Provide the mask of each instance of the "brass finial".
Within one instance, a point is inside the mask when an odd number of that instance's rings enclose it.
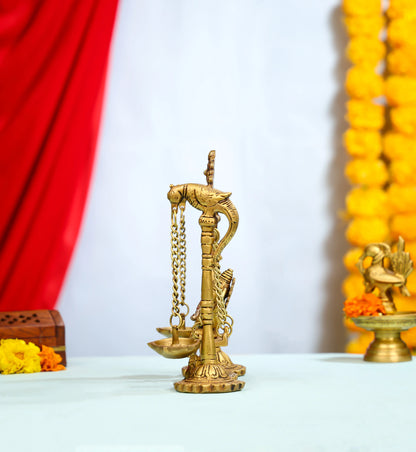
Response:
[[[208,161],[207,168],[204,172],[204,174],[206,177],[207,185],[212,187],[213,186],[214,176],[215,156],[215,150],[211,150],[209,153],[208,157]]]

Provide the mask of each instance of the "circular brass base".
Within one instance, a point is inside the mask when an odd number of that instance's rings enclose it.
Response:
[[[416,313],[412,312],[398,312],[393,314],[380,316],[364,316],[352,318],[353,322],[358,326],[374,332],[375,338],[368,348],[364,357],[364,361],[384,363],[391,363],[404,362],[412,360],[412,355],[406,344],[402,340],[400,336],[401,332],[416,326]]]
[[[412,360],[412,356],[410,351],[400,337],[391,337],[375,338],[368,348],[363,359],[366,361],[372,362],[389,363],[403,362]]]
[[[223,393],[239,391],[244,387],[245,383],[241,381],[234,379],[219,379],[218,381],[214,381],[210,379],[205,380],[201,378],[199,379],[194,379],[184,380],[174,383],[174,387],[178,392],[189,393]]]

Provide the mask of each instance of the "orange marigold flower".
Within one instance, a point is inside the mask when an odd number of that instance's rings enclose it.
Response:
[[[374,188],[358,187],[351,190],[346,197],[346,202],[347,212],[350,216],[371,217],[379,217],[383,218],[388,217],[390,213],[388,201],[388,197],[385,191],[379,188]]]
[[[388,180],[388,172],[385,163],[381,160],[354,159],[347,164],[345,168],[345,174],[352,185],[364,185],[370,187],[379,187],[384,185]]]
[[[53,348],[43,345],[42,346],[42,351],[39,353],[41,368],[43,372],[48,371],[56,371],[65,370],[65,367],[59,363],[63,360],[61,356],[54,352]]]
[[[416,241],[416,214],[400,214],[394,216],[391,221],[391,233],[393,238],[397,240],[400,235],[407,241]]]
[[[386,314],[386,312],[381,299],[372,293],[365,293],[358,296],[352,297],[345,300],[344,305],[344,312],[346,316],[350,318],[362,316],[376,316],[382,314]]]
[[[378,38],[381,31],[385,25],[385,20],[384,16],[380,15],[374,15],[370,16],[347,16],[344,18],[344,22],[347,32],[350,37],[363,36],[374,38]]]
[[[357,158],[363,157],[370,159],[375,159],[380,156],[382,149],[382,140],[380,131],[359,129],[349,129],[344,133],[343,138],[345,147],[350,155]]]
[[[347,47],[346,52],[348,58],[353,64],[363,66],[372,67],[374,68],[380,61],[384,59],[386,52],[386,47],[384,43],[377,38],[372,38],[363,36],[359,36],[351,39]]]
[[[391,109],[391,120],[394,127],[396,131],[409,135],[416,135],[416,106],[407,106],[405,107],[399,107]]]
[[[392,19],[406,16],[407,17],[416,17],[416,5],[414,0],[389,0],[389,6],[387,12],[388,16]]]
[[[383,128],[385,120],[384,115],[384,108],[382,105],[378,105],[368,101],[356,100],[354,99],[347,102],[347,113],[346,118],[352,127],[358,129],[366,129],[379,130]]]
[[[406,44],[399,48],[394,49],[389,52],[387,56],[387,64],[389,72],[393,74],[400,75],[406,75],[416,77],[416,46]]]
[[[403,186],[393,183],[389,187],[387,192],[391,211],[396,214],[399,213],[416,213],[416,186],[413,185],[409,186],[405,185]]]
[[[375,72],[373,68],[358,66],[354,66],[347,72],[347,76],[345,86],[347,92],[351,98],[365,100],[369,100],[383,95],[384,91],[384,81],[382,77]]]
[[[366,246],[369,243],[386,241],[389,237],[389,226],[386,220],[379,218],[357,218],[351,221],[346,231],[346,238],[353,246],[362,247]]]
[[[346,15],[355,16],[362,16],[381,15],[381,0],[343,0],[342,5],[343,10]]]
[[[402,159],[411,160],[416,160],[416,137],[404,135],[399,133],[389,132],[384,135],[383,140],[384,153],[386,157],[392,160],[398,160]]]
[[[395,161],[392,161],[390,165],[391,180],[399,185],[405,186],[408,185],[416,185],[416,161],[412,160],[399,160]]]
[[[393,20],[389,23],[387,30],[387,36],[389,44],[393,47],[400,47],[406,45],[416,45],[416,18],[409,18],[407,17]]]

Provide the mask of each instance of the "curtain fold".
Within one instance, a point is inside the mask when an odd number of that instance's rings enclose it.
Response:
[[[108,59],[118,0],[6,0],[0,0],[0,310],[49,309],[54,307],[78,236],[92,171],[102,106]]]

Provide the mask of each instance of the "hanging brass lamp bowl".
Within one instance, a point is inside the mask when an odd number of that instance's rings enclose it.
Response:
[[[148,343],[149,347],[158,353],[166,358],[174,359],[178,359],[187,357],[191,355],[197,351],[200,345],[200,341],[196,339],[191,338],[179,337],[178,327],[172,327],[172,338],[168,338],[162,339]]]

